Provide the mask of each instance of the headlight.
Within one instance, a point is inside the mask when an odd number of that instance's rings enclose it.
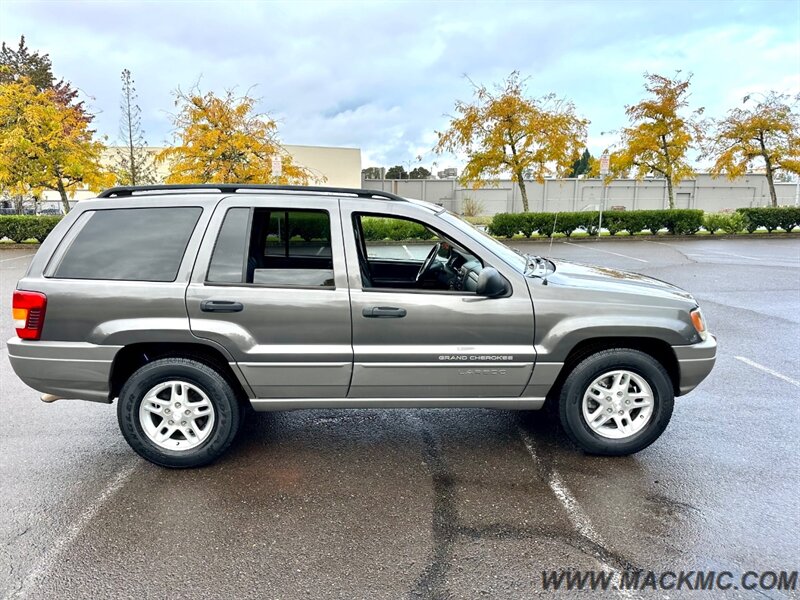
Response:
[[[697,307],[690,312],[691,319],[694,327],[702,340],[706,340],[708,335],[704,318],[701,311],[699,307]]]

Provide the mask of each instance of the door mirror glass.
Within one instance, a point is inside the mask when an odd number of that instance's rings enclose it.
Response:
[[[499,297],[507,295],[509,288],[507,281],[495,268],[487,267],[482,269],[478,278],[476,293],[478,295],[493,298]]]

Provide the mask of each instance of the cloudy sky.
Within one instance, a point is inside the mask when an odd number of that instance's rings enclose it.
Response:
[[[278,117],[284,143],[360,147],[364,165],[416,164],[418,154],[426,166],[455,164],[453,158],[432,155],[436,130],[445,127],[455,99],[469,99],[472,90],[465,74],[475,82],[491,84],[517,69],[527,78],[530,95],[553,93],[573,99],[581,115],[591,120],[588,146],[598,155],[614,136],[607,134],[625,124],[624,106],[640,99],[644,71],[672,74],[676,69],[694,73],[691,102],[715,116],[739,103],[746,93],[770,90],[800,92],[800,0],[721,1],[677,0],[482,2],[253,2],[169,1],[23,2],[0,0],[0,39],[15,45],[22,33],[31,48],[50,53],[56,75],[70,80],[89,97],[99,132],[109,136],[109,144],[117,139],[120,70],[128,67],[135,77],[148,143],[162,146],[170,137],[171,90],[200,81],[203,90],[249,89],[261,99],[261,109]]]

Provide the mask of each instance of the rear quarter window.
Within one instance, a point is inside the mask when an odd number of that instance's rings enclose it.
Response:
[[[96,210],[91,212],[88,220],[65,252],[53,275],[56,279],[94,279],[167,282],[175,280],[188,242],[202,212],[201,207],[169,207]]]

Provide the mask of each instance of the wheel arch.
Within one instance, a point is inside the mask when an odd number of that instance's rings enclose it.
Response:
[[[201,343],[167,342],[144,342],[126,345],[118,351],[113,360],[109,378],[109,402],[118,396],[125,382],[136,370],[149,363],[162,358],[183,358],[203,363],[217,370],[228,382],[241,400],[247,401],[249,397],[247,385],[235,371],[221,351],[213,346]]]
[[[581,340],[570,350],[558,375],[548,395],[548,404],[551,397],[557,397],[566,378],[578,364],[591,355],[604,350],[615,349],[628,349],[641,351],[658,361],[668,373],[675,395],[680,395],[680,370],[678,361],[674,351],[668,342],[657,338],[639,337],[600,337]]]

